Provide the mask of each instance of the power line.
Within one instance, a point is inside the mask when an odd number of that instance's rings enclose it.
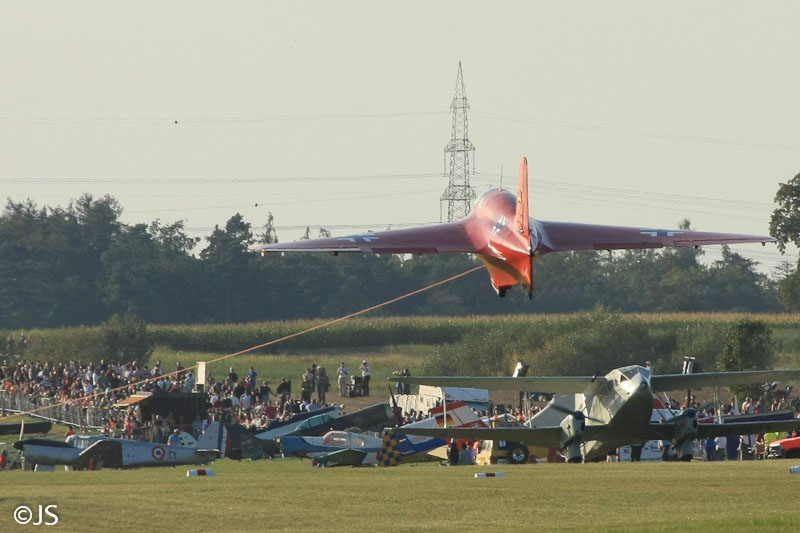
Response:
[[[368,113],[314,114],[292,114],[258,115],[245,116],[240,115],[198,116],[123,117],[71,117],[0,117],[0,125],[93,125],[97,126],[112,125],[158,125],[173,126],[183,124],[257,123],[262,122],[317,120],[364,119],[417,117],[449,114],[444,111],[419,111],[416,112]]]
[[[593,132],[606,133],[681,141],[761,148],[792,151],[800,151],[800,146],[719,138],[678,133],[661,132],[653,130],[642,130],[591,124],[570,122],[529,117],[524,117],[473,111],[474,115],[486,119],[507,121],[525,124],[533,124],[546,126],[589,131]]]
[[[244,176],[216,177],[193,177],[189,178],[171,177],[147,178],[123,177],[16,177],[12,176],[0,177],[0,182],[5,183],[30,184],[51,184],[55,183],[72,184],[149,184],[180,183],[191,184],[224,183],[228,184],[237,183],[317,182],[330,181],[365,181],[403,179],[401,180],[443,178],[443,173],[419,173],[415,174],[387,174],[353,175],[307,176],[248,177]]]
[[[48,126],[75,125],[95,126],[130,125],[177,126],[184,124],[262,123],[288,121],[338,120],[405,118],[445,115],[449,112],[433,110],[389,113],[292,114],[254,115],[166,116],[142,117],[18,117],[10,116],[0,117],[0,126],[23,125],[44,125]],[[792,151],[800,151],[800,146],[786,144],[734,139],[622,127],[607,125],[575,122],[537,117],[529,117],[472,110],[473,115],[484,119],[579,130],[601,133],[634,136],[677,141],[692,142]]]
[[[200,211],[218,209],[241,209],[253,207],[263,207],[268,208],[279,205],[292,205],[325,202],[348,200],[359,200],[386,197],[391,197],[407,195],[425,194],[437,191],[435,190],[413,190],[415,191],[391,192],[334,198],[324,198],[316,199],[304,198],[299,200],[276,202],[260,202],[236,205],[226,205],[222,206],[218,205],[209,206],[145,210],[127,211],[132,214],[191,211]]]

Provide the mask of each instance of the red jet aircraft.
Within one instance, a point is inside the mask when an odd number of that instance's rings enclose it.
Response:
[[[530,299],[533,289],[533,260],[540,255],[556,251],[660,248],[666,246],[693,246],[736,243],[775,242],[771,237],[736,234],[595,225],[572,223],[538,221],[529,217],[528,178],[527,159],[523,157],[520,164],[517,196],[504,189],[490,189],[479,198],[474,209],[468,217],[461,221],[421,227],[265,245],[258,250],[263,254],[270,252],[357,252],[381,254],[424,254],[444,252],[472,253],[484,263],[489,272],[492,286],[502,298],[508,289],[517,284],[524,286]]]

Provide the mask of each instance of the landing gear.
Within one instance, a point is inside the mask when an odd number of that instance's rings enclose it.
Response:
[[[501,287],[497,289],[497,293],[500,298],[504,298],[506,294],[507,290],[507,287]]]
[[[528,462],[529,456],[529,452],[527,447],[523,444],[516,443],[509,446],[508,457],[508,462],[511,464],[524,464]]]

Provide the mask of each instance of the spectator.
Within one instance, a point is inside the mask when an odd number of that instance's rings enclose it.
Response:
[[[238,374],[235,372],[233,367],[230,367],[230,370],[228,375],[227,376],[227,385],[232,388],[235,385],[239,378],[238,379]]]
[[[459,453],[458,458],[458,465],[462,466],[467,465],[474,465],[474,459],[471,447],[466,443],[466,442],[462,444],[462,449]]]
[[[262,386],[261,386],[259,391],[262,401],[265,405],[269,405],[270,401],[270,396],[273,392],[269,386],[267,381],[264,381]]]
[[[457,466],[459,463],[459,452],[456,439],[451,439],[451,442],[448,448],[448,464],[451,466]],[[406,419],[410,418],[406,414]]]
[[[402,369],[400,370],[396,370],[391,373],[398,377],[407,377],[409,374],[407,369]],[[405,384],[397,381],[396,386],[396,390],[397,394],[404,394],[405,387],[404,389]]]
[[[340,366],[337,370],[338,384],[340,395],[340,397],[347,397],[347,384],[349,376],[349,372],[345,366],[344,362],[341,362]]]
[[[360,368],[362,376],[362,386],[363,396],[368,397],[369,395],[370,370],[367,360],[363,360]]]
[[[287,379],[282,376],[281,381],[277,388],[276,392],[280,397],[280,404],[283,405],[286,403],[287,399],[291,393],[291,384],[285,380]]]
[[[240,412],[248,414],[251,412],[252,403],[253,399],[252,395],[248,389],[240,397]]]
[[[705,438],[704,447],[707,461],[714,461],[715,459],[716,450],[715,439],[712,437]]]
[[[314,375],[311,367],[307,367],[306,371],[303,375],[302,378],[301,397],[306,403],[310,402],[311,396],[313,392],[314,384]]]
[[[716,452],[715,461],[723,461],[726,456],[726,449],[727,441],[726,437],[722,436],[715,437],[715,444]]]
[[[330,387],[330,383],[324,367],[321,366],[317,368],[317,391],[319,402],[323,405],[326,401],[326,394]]]
[[[172,434],[169,436],[167,444],[170,446],[180,446],[180,430],[177,428],[175,428]]]
[[[186,374],[186,377],[184,381],[183,391],[187,393],[191,393],[194,389],[195,385],[195,379],[192,371],[188,371]]]

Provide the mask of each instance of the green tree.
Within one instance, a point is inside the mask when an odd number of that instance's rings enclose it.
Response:
[[[770,222],[770,235],[777,239],[778,250],[784,253],[788,242],[800,247],[800,173],[785,183],[781,183],[774,199],[777,207],[772,214]],[[781,278],[779,282],[779,293],[780,301],[789,312],[797,312],[800,299],[800,275],[797,270]]]
[[[227,322],[247,321],[255,319],[249,311],[253,310],[258,299],[253,297],[255,290],[257,270],[253,264],[257,257],[249,248],[254,242],[250,224],[245,222],[241,214],[237,213],[227,221],[224,229],[216,226],[211,236],[207,237],[208,245],[200,254],[206,272],[210,298],[213,303],[212,314],[215,320]]]
[[[772,363],[774,352],[771,335],[771,331],[764,322],[748,319],[742,319],[728,328],[724,335],[722,349],[717,360],[718,370],[727,371],[758,370],[770,369]],[[728,388],[732,394],[756,397],[760,395],[760,385],[748,385]]]
[[[101,325],[102,353],[111,360],[124,361],[131,361],[135,360],[141,363],[148,360],[154,349],[153,343],[147,333],[147,325],[134,314],[115,314]]]
[[[778,293],[778,299],[786,311],[793,313],[800,311],[800,275],[797,270],[796,266],[789,261],[784,260],[773,270],[774,283],[777,287]]]
[[[770,235],[776,238],[779,251],[784,252],[787,244],[791,242],[800,247],[800,173],[786,183],[781,183],[774,200],[778,206],[773,212],[770,223]]]

